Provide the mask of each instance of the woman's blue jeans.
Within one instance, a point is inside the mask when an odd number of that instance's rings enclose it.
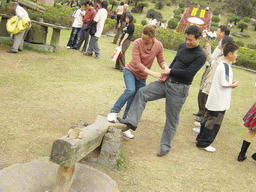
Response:
[[[119,113],[122,107],[127,103],[126,106],[125,111],[123,115],[123,119],[125,119],[129,110],[135,95],[138,90],[146,85],[146,80],[140,79],[135,76],[131,71],[125,68],[123,71],[123,74],[126,87],[125,91],[123,93],[118,99],[114,105],[114,107],[109,111],[112,113]]]

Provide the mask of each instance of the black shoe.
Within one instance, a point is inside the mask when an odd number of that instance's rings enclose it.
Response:
[[[117,116],[117,120],[121,123],[127,125],[128,127],[134,131],[136,130],[137,126],[135,126],[128,122],[124,119],[122,119],[118,117]]]
[[[201,122],[202,119],[200,117],[198,118],[193,119],[197,121],[200,122]]]
[[[18,51],[21,51],[19,52],[24,51],[22,49],[18,49]]]
[[[252,157],[256,162],[256,154],[255,152],[252,156]]]
[[[247,157],[244,153],[243,155],[240,151],[238,158],[236,159],[240,162],[244,161]]]
[[[6,52],[8,53],[19,53],[11,50],[9,51]]]
[[[157,154],[157,156],[163,156],[168,155],[166,154],[170,151],[164,151],[161,149]]]
[[[201,117],[202,115],[203,114],[197,113],[193,113],[193,115]]]

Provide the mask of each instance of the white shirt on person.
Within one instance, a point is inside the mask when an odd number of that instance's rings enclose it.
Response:
[[[206,104],[206,108],[211,111],[224,111],[230,108],[232,88],[225,88],[222,86],[229,86],[232,84],[233,78],[233,72],[230,64],[228,64],[222,60],[217,67],[214,75],[209,93]]]
[[[22,7],[18,5],[17,6],[15,10],[16,15],[20,18],[18,19],[22,19],[23,16],[25,16],[25,17],[29,22],[30,20],[30,19],[26,10]]]
[[[74,16],[74,20],[72,24],[72,27],[77,28],[81,28],[83,24],[83,18],[82,13],[83,15],[85,14],[85,10],[77,9],[77,11],[76,9],[72,15],[73,18]]]
[[[97,24],[97,30],[95,34],[96,37],[100,37],[103,30],[105,21],[107,17],[107,13],[108,14],[106,9],[104,8],[100,8],[102,9],[99,9],[94,19],[95,22],[96,20]]]

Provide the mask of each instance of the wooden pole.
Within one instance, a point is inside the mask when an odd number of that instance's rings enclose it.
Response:
[[[61,165],[59,167],[57,172],[57,176],[55,182],[54,189],[53,187],[53,192],[69,192],[74,179],[75,171],[76,164],[75,164],[70,167],[65,167]]]

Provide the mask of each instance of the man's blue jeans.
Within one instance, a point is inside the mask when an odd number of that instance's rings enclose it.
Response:
[[[113,113],[119,113],[122,107],[127,103],[126,106],[125,111],[123,115],[123,119],[125,119],[129,110],[135,95],[138,90],[146,85],[146,80],[140,79],[135,76],[131,71],[125,68],[123,71],[123,74],[126,87],[125,91],[123,93],[118,99],[114,105],[110,112]]]
[[[68,42],[67,46],[73,47],[78,41],[81,30],[81,28],[77,28],[73,27],[71,32],[69,41]]]

